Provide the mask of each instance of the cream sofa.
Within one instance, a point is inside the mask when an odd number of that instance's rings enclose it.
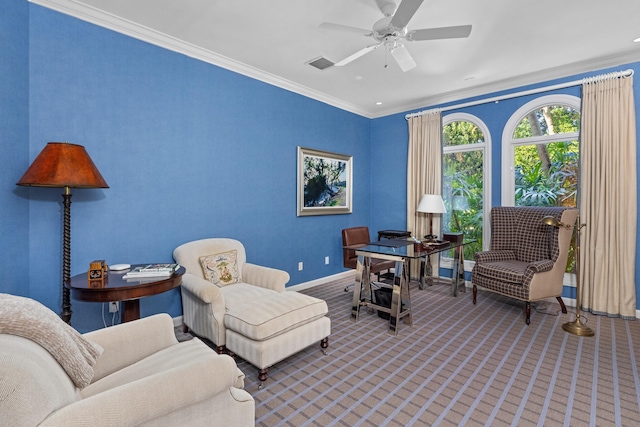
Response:
[[[321,348],[327,349],[331,325],[325,301],[293,291],[286,291],[285,287],[290,275],[285,271],[247,263],[244,245],[237,240],[225,238],[210,238],[185,243],[174,250],[174,260],[186,268],[181,288],[184,326],[196,334],[209,340],[217,346],[219,352],[227,351],[239,356],[258,368],[261,383],[267,380],[269,367],[311,345],[320,342]],[[203,259],[214,259],[214,265],[203,267]],[[209,272],[225,270],[212,278]],[[223,283],[224,276],[228,278],[227,283]]]
[[[95,349],[93,371],[84,379],[91,382],[83,387],[78,387],[76,375],[69,375],[70,364],[68,355],[59,355],[60,346],[51,344],[56,334],[44,333],[48,350],[32,340],[18,335],[24,328],[14,328],[11,334],[0,333],[0,425],[16,427],[27,426],[168,426],[172,425],[197,426],[218,425],[253,426],[255,422],[255,401],[243,388],[244,377],[231,357],[217,354],[197,338],[180,343],[176,340],[172,318],[165,313],[73,337],[76,341],[85,339],[92,346],[79,349],[84,354]],[[0,332],[7,332],[17,320],[4,316],[4,330],[0,320]],[[0,306],[0,319],[7,312]],[[7,306],[4,300],[0,300],[0,305]]]

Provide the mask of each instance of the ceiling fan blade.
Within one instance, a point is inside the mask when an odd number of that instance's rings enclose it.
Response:
[[[334,64],[334,66],[343,66],[374,50],[379,47],[381,43],[371,45],[364,48],[360,50],[346,58]]]
[[[332,30],[355,33],[366,36],[370,36],[374,33],[370,30],[362,29],[354,27],[342,25],[341,24],[329,23],[324,22],[319,25],[319,28],[327,30]]]
[[[409,22],[423,2],[423,0],[403,0],[398,7],[390,22],[390,26],[397,29],[402,29],[406,27]]]
[[[416,64],[412,57],[406,48],[402,44],[398,44],[391,50],[391,54],[398,64],[402,70],[404,72],[408,71],[416,67]]]
[[[439,39],[460,38],[464,38],[470,35],[472,27],[471,25],[465,25],[461,26],[455,26],[415,30],[411,31],[406,35],[406,39],[411,41],[434,40]]]

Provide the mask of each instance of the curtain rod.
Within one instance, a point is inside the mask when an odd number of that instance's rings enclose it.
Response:
[[[578,80],[530,90],[504,95],[494,97],[445,107],[431,109],[405,115],[407,120],[413,117],[424,115],[439,111],[441,112],[489,103],[539,93],[551,91],[559,89],[591,83],[612,78],[628,77],[634,75],[634,70],[628,68],[627,70],[608,73],[585,78]]]

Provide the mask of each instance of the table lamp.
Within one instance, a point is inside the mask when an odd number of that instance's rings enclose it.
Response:
[[[429,216],[429,235],[425,236],[426,239],[431,241],[436,240],[437,236],[433,235],[432,221],[434,212],[435,213],[441,214],[446,212],[443,200],[441,195],[426,194],[422,196],[416,211],[422,213],[427,213]]]
[[[70,278],[70,213],[71,197],[70,188],[108,188],[108,186],[83,146],[64,142],[49,142],[17,183],[17,185],[26,186],[64,188],[63,199],[64,210],[63,237],[63,254],[62,311],[60,315],[65,322],[70,324],[71,314],[70,291],[65,285]]]

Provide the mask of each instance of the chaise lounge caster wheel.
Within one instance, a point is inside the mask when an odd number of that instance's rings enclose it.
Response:
[[[329,344],[328,341],[328,337],[327,337],[323,339],[322,339],[320,343],[321,348],[323,353],[325,356],[329,354],[328,353],[327,349]]]

